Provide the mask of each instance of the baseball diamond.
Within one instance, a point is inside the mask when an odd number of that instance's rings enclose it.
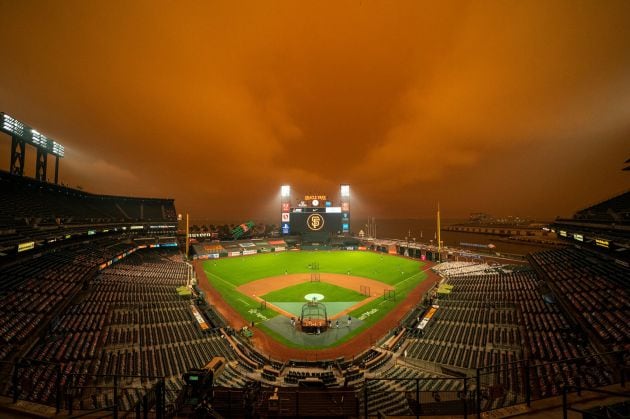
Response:
[[[305,351],[307,358],[310,351],[336,348],[347,342],[355,340],[381,322],[386,329],[393,328],[398,320],[386,321],[387,315],[405,302],[404,298],[397,301],[390,297],[390,293],[366,295],[366,289],[385,289],[398,291],[399,295],[408,296],[428,278],[423,262],[406,258],[361,251],[299,251],[212,260],[196,264],[198,273],[202,274],[201,286],[217,298],[211,302],[224,312],[235,329],[245,324],[254,325],[254,339],[270,342],[275,349],[272,353],[279,357],[285,347]],[[326,320],[304,319],[302,315],[305,297],[310,294],[319,294],[325,297],[316,301],[326,309]],[[318,340],[309,340],[305,344],[281,327],[291,323],[293,318],[297,327],[302,320],[308,321],[313,326],[307,329],[315,334],[319,325],[321,335]],[[341,325],[353,324],[350,330],[333,335],[329,330],[336,330],[338,321]],[[319,282],[311,282],[313,266],[317,266]],[[287,319],[280,322],[278,317]]]

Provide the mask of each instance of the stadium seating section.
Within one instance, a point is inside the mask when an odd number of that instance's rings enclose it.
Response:
[[[297,390],[309,385],[331,390],[348,402],[354,415],[408,415],[473,411],[476,399],[485,411],[560,394],[564,385],[582,384],[597,388],[620,380],[619,359],[602,354],[608,351],[627,351],[630,347],[628,268],[582,248],[567,247],[530,254],[527,266],[500,266],[477,262],[446,262],[432,266],[449,292],[431,291],[402,319],[399,326],[375,345],[349,359],[311,361],[271,359],[232,330],[220,314],[200,298],[180,295],[175,288],[189,285],[189,267],[177,249],[141,249],[132,236],[121,235],[84,237],[81,242],[51,248],[33,255],[19,255],[0,264],[0,394],[54,406],[62,396],[64,406],[79,410],[102,409],[115,403],[123,410],[132,411],[160,383],[164,382],[167,407],[173,411],[179,407],[186,372],[203,367],[215,358],[225,360],[214,373],[215,398],[213,408],[227,416],[239,414],[253,387],[267,399],[280,387],[283,395],[296,409],[292,414],[322,411],[328,400],[315,391],[302,400]],[[93,195],[77,190],[1,174],[0,192],[11,199],[0,201],[0,238],[38,234],[46,224],[56,228],[69,225],[93,226],[119,222],[176,221],[173,200],[143,199]],[[623,222],[628,213],[628,194],[577,213],[575,218]],[[209,327],[201,327],[194,310],[199,311]],[[258,410],[268,415],[272,406],[259,403]],[[427,323],[422,317],[433,308],[434,312]],[[125,254],[109,267],[106,263]]]
[[[81,285],[85,289],[77,301],[67,306],[59,315],[48,331],[24,357],[46,363],[61,363],[63,367],[63,382],[70,379],[88,382],[98,376],[115,375],[122,376],[167,377],[174,398],[181,387],[181,375],[192,368],[200,368],[215,356],[222,356],[231,361],[235,356],[219,328],[212,328],[210,332],[203,332],[195,323],[190,307],[191,301],[178,296],[174,288],[187,284],[187,266],[182,262],[174,262],[165,258],[169,253],[149,250],[134,254]],[[45,403],[52,401],[55,375],[55,368],[49,367],[43,371],[39,368],[26,368],[21,370],[21,382],[38,382],[40,387],[28,392],[28,399]],[[107,404],[111,394],[105,393],[96,396],[81,394],[76,397],[77,408],[99,408]],[[122,395],[126,407],[134,406],[139,396],[134,392]],[[62,279],[69,280],[70,275],[62,275]],[[31,319],[34,324],[41,318]],[[31,316],[39,316],[37,310]]]
[[[0,207],[0,227],[11,227],[22,224],[28,225],[69,224],[86,222],[93,223],[137,221],[176,221],[176,216],[172,200],[134,198],[91,194],[83,191],[38,181],[28,178],[21,178],[9,175],[5,172],[0,172],[0,194],[12,198],[8,200],[2,200]]]
[[[594,341],[615,349],[629,349],[630,337],[630,327],[628,323],[628,309],[630,305],[630,296],[628,292],[628,270],[618,265],[609,263],[599,263],[591,256],[576,249],[566,248],[535,253],[530,256],[534,266],[538,267],[541,276],[545,278],[569,312],[573,314],[578,322],[585,325],[595,336]]]
[[[0,199],[0,250],[7,249],[13,244],[30,240],[36,241],[77,232],[85,233],[90,229],[97,227],[118,226],[141,222],[175,222],[177,218],[173,199],[137,198],[91,194],[80,190],[11,175],[0,170],[0,196],[11,199]]]

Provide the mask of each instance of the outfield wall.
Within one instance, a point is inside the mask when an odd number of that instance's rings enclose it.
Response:
[[[266,253],[277,253],[287,251],[296,251],[303,250],[307,251],[318,250],[336,250],[345,251],[368,250],[359,246],[350,246],[336,247],[325,245],[327,246],[303,246],[299,249],[288,249],[286,245],[279,245],[266,248],[249,249],[229,250],[226,250],[215,253],[211,253],[202,255],[193,255],[192,260],[198,260],[217,259],[227,257],[232,257],[245,256]]]

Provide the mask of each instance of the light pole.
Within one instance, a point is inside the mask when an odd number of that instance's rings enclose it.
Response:
[[[374,238],[376,241],[376,223],[374,217],[373,219],[373,228]]]

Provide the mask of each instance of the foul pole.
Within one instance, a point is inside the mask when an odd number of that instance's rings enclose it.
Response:
[[[189,254],[189,215],[190,214],[186,213],[186,233],[185,248],[186,260],[188,260]]]
[[[437,234],[438,248],[438,252],[441,253],[441,238],[440,219],[440,206],[438,201],[437,216]]]

